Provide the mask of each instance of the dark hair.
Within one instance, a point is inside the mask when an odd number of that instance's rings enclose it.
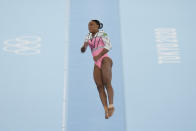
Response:
[[[91,20],[94,22],[99,26],[98,29],[102,29],[103,27],[103,23],[102,23],[98,20]]]

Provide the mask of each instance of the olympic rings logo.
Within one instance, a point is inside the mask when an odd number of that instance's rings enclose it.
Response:
[[[33,55],[38,54],[40,53],[41,41],[42,41],[41,37],[37,36],[23,36],[21,37],[17,37],[17,38],[4,41],[4,45],[3,50],[10,53],[14,53],[20,55]]]

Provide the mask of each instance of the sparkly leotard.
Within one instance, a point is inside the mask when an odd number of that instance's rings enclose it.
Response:
[[[101,51],[102,53],[103,48],[108,49],[106,50],[111,50],[112,46],[111,47],[111,43],[106,33],[102,30],[102,31],[97,32],[94,37],[92,37],[92,33],[89,33],[86,38],[85,41],[86,43],[87,41],[90,48],[91,48],[91,52],[93,57],[98,55]],[[100,68],[101,68],[102,59],[105,57],[109,57],[107,53],[106,52],[103,56],[96,61],[95,62],[96,65]]]

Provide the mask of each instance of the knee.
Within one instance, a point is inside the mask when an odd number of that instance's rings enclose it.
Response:
[[[104,86],[101,84],[97,84],[97,88],[99,92],[103,92],[104,90]]]
[[[103,83],[107,88],[111,88],[111,80],[109,78],[105,77],[103,81]]]
[[[105,76],[104,75],[103,84],[106,86],[111,85],[111,81],[110,81],[109,77]]]
[[[106,89],[109,90],[107,89],[112,89],[112,86],[110,82],[106,83]]]

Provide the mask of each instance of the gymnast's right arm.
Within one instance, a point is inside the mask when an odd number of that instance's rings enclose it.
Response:
[[[85,52],[88,45],[88,42],[84,42],[83,46],[81,48],[81,52],[84,53]]]
[[[84,53],[85,52],[88,45],[89,35],[88,33],[85,38],[85,40],[83,46],[81,48],[81,52]]]

